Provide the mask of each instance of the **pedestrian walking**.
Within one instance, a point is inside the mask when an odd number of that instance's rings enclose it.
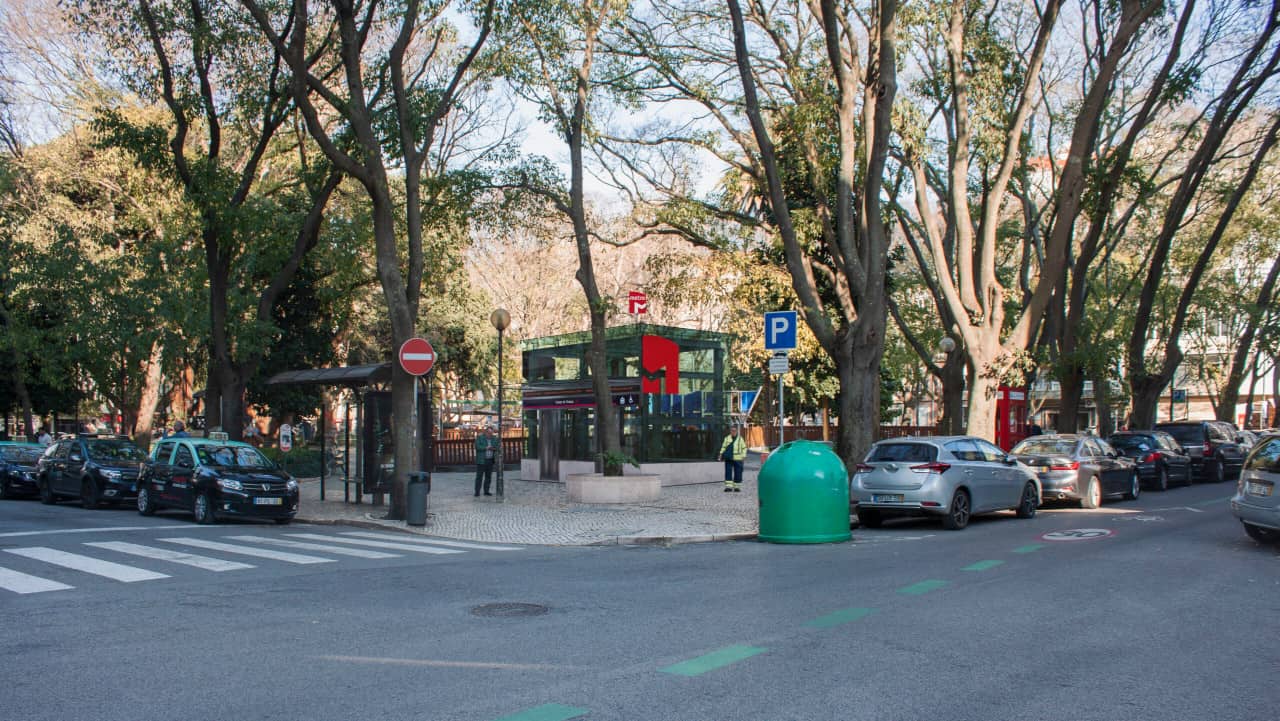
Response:
[[[719,453],[719,457],[724,463],[725,492],[741,492],[744,462],[746,457],[747,449],[745,441],[741,435],[739,426],[732,425],[728,434],[722,442]]]
[[[179,420],[174,422],[173,427],[173,432],[166,437],[171,438],[185,438],[189,437],[188,433],[185,430],[185,426],[183,422]]]
[[[481,493],[482,476],[483,478],[483,492],[485,496],[491,496],[490,488],[493,469],[500,446],[500,440],[493,436],[491,429],[485,428],[478,433],[475,442],[476,464],[475,487],[474,495],[478,497]]]
[[[42,430],[38,438],[38,443],[43,446],[48,446],[52,444],[53,440],[47,429],[42,429]]]

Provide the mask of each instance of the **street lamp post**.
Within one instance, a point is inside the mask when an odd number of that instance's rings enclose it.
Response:
[[[498,412],[498,447],[496,456],[498,465],[497,472],[497,495],[500,500],[505,500],[504,477],[504,467],[505,463],[504,454],[503,425],[503,378],[504,332],[510,324],[510,315],[505,309],[499,308],[491,312],[490,321],[498,332],[498,369],[497,390]]]
[[[944,369],[949,362],[951,353],[955,351],[956,347],[956,341],[948,335],[944,335],[938,342],[938,349],[943,355],[942,365]],[[957,433],[958,418],[952,418],[948,417],[948,426],[944,432],[951,434]],[[943,413],[947,414],[946,403],[946,398],[944,393],[943,400]],[[942,373],[944,390],[945,386],[946,372]]]

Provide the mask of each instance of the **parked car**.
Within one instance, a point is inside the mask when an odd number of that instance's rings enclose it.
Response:
[[[1019,518],[1033,518],[1040,503],[1040,484],[1035,474],[994,445],[982,439],[965,436],[890,439],[875,443],[850,479],[850,497],[856,504],[856,512],[861,525],[871,528],[879,527],[885,518],[893,516],[941,516],[944,528],[951,530],[964,529],[974,514],[1013,509]]]
[[[1255,432],[1250,430],[1239,430],[1236,434],[1236,441],[1240,446],[1242,451],[1247,455],[1254,445],[1258,442],[1259,438]]]
[[[0,498],[9,499],[21,496],[31,496],[37,492],[36,475],[36,466],[44,448],[38,444],[31,444],[6,442],[0,445]]]
[[[1190,458],[1173,437],[1163,431],[1123,431],[1112,434],[1107,440],[1110,446],[1136,463],[1139,477],[1143,484],[1161,491],[1167,490],[1172,479],[1190,486],[1194,481]]]
[[[62,439],[46,448],[37,465],[37,481],[40,500],[46,504],[53,504],[63,497],[78,497],[83,507],[91,509],[131,499],[136,495],[138,479],[147,461],[147,455],[127,438],[111,436],[82,435],[75,437]]]
[[[163,507],[193,512],[196,522],[203,524],[215,523],[219,516],[236,516],[270,519],[279,524],[290,523],[298,511],[299,487],[296,481],[248,443],[197,438],[170,438],[158,442],[152,452],[152,463],[139,487],[137,507],[140,514],[150,516]]]
[[[1197,481],[1223,482],[1230,477],[1237,477],[1243,464],[1244,454],[1235,439],[1236,429],[1230,424],[1218,421],[1180,421],[1174,422],[1157,423],[1154,429],[1168,432],[1185,449],[1191,460],[1193,473]]]
[[[1097,437],[1073,434],[1052,434],[1027,438],[1015,446],[1010,453],[1038,474],[1044,499],[1077,501],[1083,509],[1097,509],[1105,496],[1121,496],[1130,501],[1140,496],[1141,485],[1136,466],[1132,460],[1122,456],[1108,444]]]
[[[1260,542],[1269,542],[1280,540],[1280,493],[1277,489],[1280,484],[1280,434],[1268,434],[1261,438],[1245,460],[1235,495],[1231,500],[1231,511],[1242,523],[1249,536]]]

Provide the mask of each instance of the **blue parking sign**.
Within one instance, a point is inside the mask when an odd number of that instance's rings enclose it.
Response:
[[[765,348],[769,350],[792,350],[796,348],[797,328],[797,311],[778,311],[764,314]]]

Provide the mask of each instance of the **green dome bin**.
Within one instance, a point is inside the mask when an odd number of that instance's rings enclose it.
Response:
[[[847,470],[841,460],[826,444],[805,440],[786,442],[768,456],[758,476],[759,520],[759,539],[766,542],[795,544],[841,542],[851,539]]]

